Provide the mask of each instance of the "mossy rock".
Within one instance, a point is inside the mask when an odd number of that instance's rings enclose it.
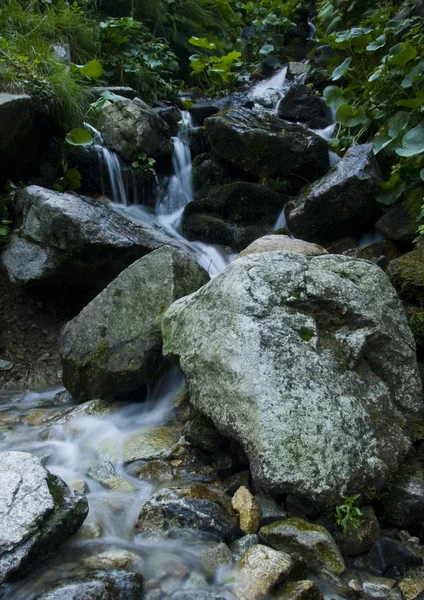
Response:
[[[232,229],[223,219],[206,214],[196,213],[189,215],[184,214],[183,219],[183,232],[190,241],[202,241],[207,243],[224,245],[233,247],[234,234]]]
[[[410,191],[399,204],[389,210],[377,221],[376,227],[386,238],[396,242],[411,244],[416,237],[418,225],[417,219],[421,211],[421,207],[424,203],[424,186],[420,186]]]
[[[389,278],[396,289],[402,300],[409,301],[419,306],[424,306],[424,248],[414,250],[393,261],[389,264],[388,271]]]

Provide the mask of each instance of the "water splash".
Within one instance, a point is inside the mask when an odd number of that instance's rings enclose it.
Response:
[[[254,86],[251,92],[252,98],[263,98],[269,90],[275,90],[281,92],[283,89],[286,79],[288,67],[286,66],[278,71],[273,77],[260,82]]]

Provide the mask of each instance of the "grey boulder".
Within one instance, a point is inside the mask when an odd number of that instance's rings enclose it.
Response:
[[[353,146],[332,170],[318,181],[304,190],[301,197],[288,205],[285,211],[289,228],[296,237],[309,241],[322,244],[328,243],[346,237],[355,237],[372,227],[380,212],[375,197],[380,179],[380,172],[373,151],[373,144]]]
[[[109,208],[100,201],[70,193],[61,193],[36,186],[30,186],[17,193],[15,208],[15,218],[20,227],[17,234],[13,235],[10,243],[2,255],[2,261],[11,281],[18,285],[40,284],[52,286],[73,286],[101,290],[124,269],[137,259],[164,245],[176,243],[165,232],[147,225],[133,223]]]
[[[258,490],[274,494],[284,492],[320,503],[332,502],[342,493],[363,493],[364,497],[378,493],[403,461],[412,443],[412,431],[423,418],[422,388],[417,366],[414,341],[399,300],[385,273],[370,262],[332,255],[312,256],[281,252],[268,252],[240,258],[199,291],[174,303],[165,315],[163,323],[164,353],[177,358],[188,382],[191,402],[195,409],[211,418],[220,433],[239,442],[249,460],[253,480]]]
[[[82,524],[88,513],[88,503],[84,496],[72,490],[59,478],[48,472],[41,464],[39,459],[30,454],[19,452],[5,452],[0,455],[0,478],[2,483],[0,490],[0,584],[16,578],[36,565],[51,554],[62,542],[76,532]]]
[[[392,525],[399,527],[407,528],[420,523],[424,522],[424,481],[421,477],[405,476],[401,480],[394,483],[390,488],[389,492],[384,500],[384,510],[383,519]]]
[[[125,99],[112,103],[103,110],[101,121],[101,131],[105,142],[115,150],[124,160],[131,161],[136,160],[139,153],[144,153],[150,157],[170,156],[173,149],[169,127],[166,122],[138,97],[133,100]]]
[[[138,600],[142,597],[143,589],[143,579],[140,574],[122,571],[115,569],[108,572],[96,571],[82,580],[71,580],[53,589],[48,591],[41,596],[39,600]]]
[[[63,369],[63,382],[74,398],[83,401],[95,397],[105,398],[135,390],[143,384],[154,381],[164,370],[167,364],[162,354],[161,320],[164,313],[173,301],[197,290],[209,280],[207,273],[189,256],[169,246],[165,246],[138,260],[125,270],[74,319],[66,324],[60,333],[59,346]]]

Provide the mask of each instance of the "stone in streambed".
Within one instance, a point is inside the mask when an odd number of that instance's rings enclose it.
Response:
[[[162,355],[161,320],[165,311],[173,301],[198,289],[208,281],[208,275],[191,257],[178,250],[165,246],[131,265],[122,273],[74,319],[65,325],[61,332],[59,343],[63,369],[63,382],[74,398],[83,401],[93,397],[107,398],[135,390],[143,384],[153,381],[163,372],[167,364]]]
[[[404,577],[409,568],[423,565],[423,558],[409,546],[388,538],[380,538],[371,549],[368,558],[368,562],[371,572],[390,578],[398,580]]]
[[[417,220],[421,211],[421,207],[424,203],[424,185],[410,191],[403,200],[380,217],[376,223],[377,230],[387,239],[397,242],[407,244],[411,244],[417,236]]]
[[[120,570],[115,569],[109,572],[103,571],[96,571],[86,577],[82,580],[72,579],[39,596],[39,600],[118,600],[138,600],[142,597],[143,589],[143,577],[138,573],[130,573]]]
[[[111,463],[106,461],[107,462],[98,462],[91,465],[87,472],[87,475],[107,488],[114,491],[127,492],[131,492],[136,491],[136,488],[123,477],[118,474]]]
[[[133,432],[127,435],[124,440],[123,451],[123,457],[125,462],[133,462],[138,460],[169,459],[180,437],[181,432],[179,428],[174,426],[162,426],[160,427],[155,427]]]
[[[237,564],[242,556],[251,548],[259,543],[259,539],[258,535],[254,534],[250,534],[242,537],[237,540],[231,544],[230,548],[233,553],[234,560]]]
[[[312,256],[327,254],[327,250],[321,246],[293,238],[286,235],[280,235],[274,234],[259,238],[253,242],[238,255],[239,258],[253,254],[258,254],[266,252],[275,252],[277,251],[292,252]]]
[[[282,252],[267,252],[238,259],[199,291],[174,303],[167,312],[163,321],[164,353],[178,357],[190,390],[190,400],[194,408],[211,419],[221,434],[240,443],[249,461],[254,484],[258,490],[273,495],[285,492],[323,506],[343,493],[377,494],[403,462],[411,446],[414,431],[423,418],[422,387],[417,367],[414,342],[399,300],[385,273],[372,263],[334,255],[312,256]]]
[[[0,583],[15,579],[34,567],[48,556],[66,539],[75,533],[82,524],[88,513],[88,504],[84,496],[72,490],[59,478],[48,472],[41,464],[40,460],[30,454],[19,452],[5,452],[0,455],[0,477],[1,481],[0,498]]]
[[[383,519],[390,524],[399,527],[407,528],[420,523],[424,522],[424,480],[418,477],[406,476],[399,481],[391,485],[387,495],[385,496],[383,504],[384,510]]]
[[[278,105],[278,117],[289,121],[304,123],[309,129],[323,129],[332,124],[332,118],[330,109],[326,105],[322,98],[316,96],[309,87],[303,84],[293,84]]]
[[[235,597],[239,600],[261,600],[267,598],[269,593],[275,585],[281,582],[289,575],[293,565],[292,561],[289,555],[283,552],[276,551],[269,547],[258,544],[247,551],[241,558],[238,564],[239,570],[236,577],[235,590]]]
[[[323,600],[323,594],[315,583],[309,580],[301,580],[288,583],[280,593],[276,597],[277,600]]]
[[[310,523],[297,518],[292,518],[284,521],[274,523],[262,528],[259,533],[260,537],[264,542],[277,550],[281,550],[290,554],[300,554],[305,560],[309,568],[319,571],[327,571],[336,575],[342,574],[346,567],[341,554],[335,542],[327,530],[322,526]]]
[[[403,600],[417,600],[422,598],[424,594],[424,578],[404,578],[399,584],[399,588],[401,592]]]
[[[259,528],[261,519],[261,510],[258,503],[247,487],[242,486],[237,490],[232,499],[232,505],[234,509],[239,514],[240,528],[245,534],[253,534],[257,532]]]

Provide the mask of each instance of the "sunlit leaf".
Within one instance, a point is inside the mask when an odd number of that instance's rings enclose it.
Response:
[[[74,146],[87,146],[93,144],[93,138],[90,133],[90,132],[85,129],[81,128],[75,128],[70,131],[65,138],[67,143]]]
[[[216,49],[216,44],[213,42],[208,42],[210,41],[206,38],[200,38],[193,36],[187,41],[191,44],[191,45],[209,50]]]
[[[336,122],[347,127],[354,127],[361,124],[365,121],[366,117],[365,113],[361,108],[357,109],[347,104],[341,104],[338,108],[336,112]]]
[[[402,140],[402,147],[398,148],[396,152],[399,156],[406,157],[410,157],[415,156],[424,152],[424,125],[420,125],[406,132]]]
[[[335,81],[339,79],[347,72],[352,61],[352,57],[348,57],[342,64],[333,71],[332,76],[332,80]]]

